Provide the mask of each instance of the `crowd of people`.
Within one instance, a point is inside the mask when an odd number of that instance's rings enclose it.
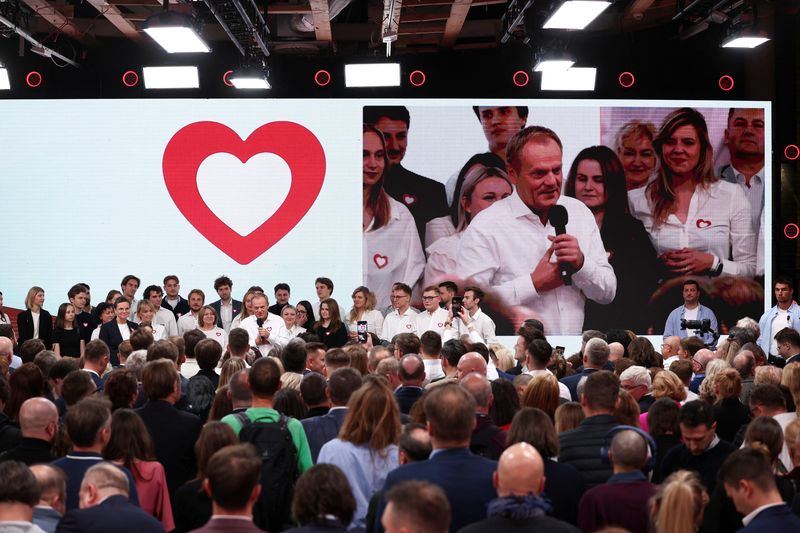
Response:
[[[527,529],[546,531],[714,532],[800,530],[800,332],[800,315],[791,278],[779,277],[773,282],[776,305],[757,320],[745,317],[721,339],[701,331],[665,335],[659,349],[627,329],[584,330],[580,351],[567,357],[548,342],[543,321],[529,317],[517,330],[513,351],[496,341],[491,321],[479,308],[484,293],[477,287],[465,287],[454,318],[454,282],[425,288],[421,313],[410,307],[411,288],[400,282],[391,286],[392,311],[383,315],[368,287],[353,291],[353,308],[343,317],[327,277],[315,280],[319,301],[291,303],[291,287],[280,282],[270,296],[260,287],[249,287],[242,302],[232,299],[232,281],[223,275],[213,283],[221,299],[206,306],[204,293],[196,289],[181,297],[178,276],[167,275],[162,286],[148,286],[138,301],[139,278],[131,275],[93,309],[86,284],[74,285],[48,328],[42,288],[32,287],[16,330],[4,323],[0,331],[0,531],[65,532],[370,531],[469,532]],[[696,283],[684,283],[684,315],[698,311]]]
[[[705,115],[693,108],[679,108],[667,113],[658,129],[649,121],[634,119],[623,123],[611,147],[600,145],[579,149],[565,178],[564,143],[556,130],[531,123],[528,107],[473,107],[488,144],[488,152],[475,154],[445,183],[406,170],[403,161],[412,131],[410,110],[400,106],[367,106],[364,110],[363,143],[363,283],[377,293],[379,307],[387,306],[391,286],[399,281],[416,290],[448,280],[477,286],[487,294],[498,314],[506,316],[500,333],[511,335],[521,318],[536,316],[545,323],[549,335],[575,335],[586,329],[630,328],[638,333],[659,332],[661,301],[669,305],[686,276],[700,277],[705,290],[724,307],[723,326],[732,327],[735,319],[763,306],[763,211],[765,191],[764,110],[730,108],[722,142],[730,162],[715,168],[716,157]],[[548,215],[555,205],[566,211],[560,226]]]

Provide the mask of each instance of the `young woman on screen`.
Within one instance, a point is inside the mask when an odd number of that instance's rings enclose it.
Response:
[[[717,179],[713,170],[713,153],[704,116],[692,108],[682,108],[674,111],[665,118],[654,141],[660,164],[656,179],[646,187],[630,191],[631,214],[641,220],[647,230],[663,264],[675,276],[695,274],[716,275],[725,274],[752,277],[756,270],[756,233],[752,224],[750,204],[739,185]]]
[[[656,288],[662,269],[654,248],[642,223],[628,214],[628,194],[626,190],[626,178],[621,162],[610,148],[603,146],[593,146],[580,151],[574,160],[568,174],[564,195],[578,199],[591,210],[599,227],[602,241],[617,279],[617,288],[615,298],[610,304],[602,305],[587,299],[585,306],[584,329],[598,329],[602,331],[617,328],[629,328],[638,333],[645,333],[650,322],[646,310],[648,301]]]
[[[359,286],[352,292],[353,306],[349,313],[348,318],[349,336],[351,340],[357,340],[357,321],[367,321],[367,331],[377,334],[381,333],[384,318],[381,312],[375,309],[377,298],[367,287]]]
[[[406,207],[388,196],[383,187],[384,175],[389,163],[383,134],[377,129],[365,124],[362,129],[363,135],[363,164],[362,168],[363,212],[362,226],[363,232],[363,259],[364,285],[371,288],[378,298],[377,307],[382,308],[389,305],[391,289],[394,283],[401,282],[413,287],[419,279],[425,266],[425,260],[414,218]]]
[[[451,207],[450,221],[455,229],[455,234],[437,240],[427,248],[428,258],[424,277],[426,285],[434,285],[451,277],[456,268],[456,260],[462,233],[468,226],[471,220],[482,211],[497,201],[510,196],[513,191],[513,187],[504,169],[504,162],[497,156],[491,153],[472,156],[459,174],[454,195],[455,200]]]
[[[63,357],[71,357],[78,358],[83,355],[85,344],[75,320],[75,309],[73,305],[68,303],[62,303],[59,308],[56,319],[52,339],[52,349],[56,356]]]
[[[313,331],[326,346],[328,349],[340,347],[344,346],[349,338],[345,326],[340,317],[340,313],[338,303],[333,298],[329,298],[322,301],[320,305],[320,319],[314,326]]]

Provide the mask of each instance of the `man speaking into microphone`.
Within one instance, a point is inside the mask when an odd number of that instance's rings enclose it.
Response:
[[[511,139],[506,148],[507,170],[516,192],[481,212],[470,224],[462,237],[456,266],[457,274],[490,291],[506,306],[525,306],[537,312],[543,321],[546,335],[574,335],[582,332],[585,298],[601,304],[610,303],[616,294],[616,277],[609,263],[594,216],[582,202],[569,197],[562,197],[562,143],[556,133],[546,127],[532,126],[522,130]],[[551,213],[553,206],[563,206],[564,210],[557,213]]]
[[[277,333],[283,323],[282,318],[268,312],[268,298],[263,294],[259,293],[252,300],[252,305],[254,314],[241,321],[240,327],[247,331],[250,339],[250,345],[258,349],[262,356],[266,356],[274,345],[272,341],[277,335]]]

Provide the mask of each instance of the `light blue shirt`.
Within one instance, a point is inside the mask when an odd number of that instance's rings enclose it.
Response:
[[[777,355],[770,350],[772,340],[771,335],[773,319],[778,315],[778,307],[774,306],[760,317],[759,324],[760,334],[757,343],[766,354]],[[790,327],[800,332],[800,307],[794,300],[787,311],[788,316],[786,327]]]
[[[351,531],[362,532],[366,530],[366,516],[369,502],[374,493],[382,489],[385,483],[387,474],[399,466],[399,453],[397,445],[391,445],[380,451],[375,451],[364,445],[356,445],[337,438],[327,443],[321,448],[317,464],[326,463],[338,466],[344,473],[351,487],[357,506],[353,519],[347,529]]]
[[[681,321],[684,317],[686,308],[682,305],[671,312],[667,319],[664,329],[664,339],[670,336],[677,336],[681,338],[687,338],[691,330],[679,328]],[[698,303],[698,308],[696,320],[700,321],[706,319],[710,319],[712,329],[718,332],[718,322],[714,313],[708,308]],[[715,343],[711,333],[707,333],[702,335],[697,335],[705,344]]]

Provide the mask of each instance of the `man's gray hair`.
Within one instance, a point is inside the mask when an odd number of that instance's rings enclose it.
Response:
[[[589,340],[586,344],[584,354],[586,356],[588,363],[598,367],[603,367],[608,361],[610,350],[609,346],[605,340],[596,337]]]
[[[646,386],[649,392],[652,387],[652,379],[649,372],[645,367],[639,366],[631,366],[622,372],[620,376],[620,382],[629,382],[634,386]]]
[[[130,487],[129,482],[127,477],[120,468],[108,462],[101,462],[89,468],[84,475],[81,486],[94,485],[98,490],[109,489],[117,493],[129,496]]]

